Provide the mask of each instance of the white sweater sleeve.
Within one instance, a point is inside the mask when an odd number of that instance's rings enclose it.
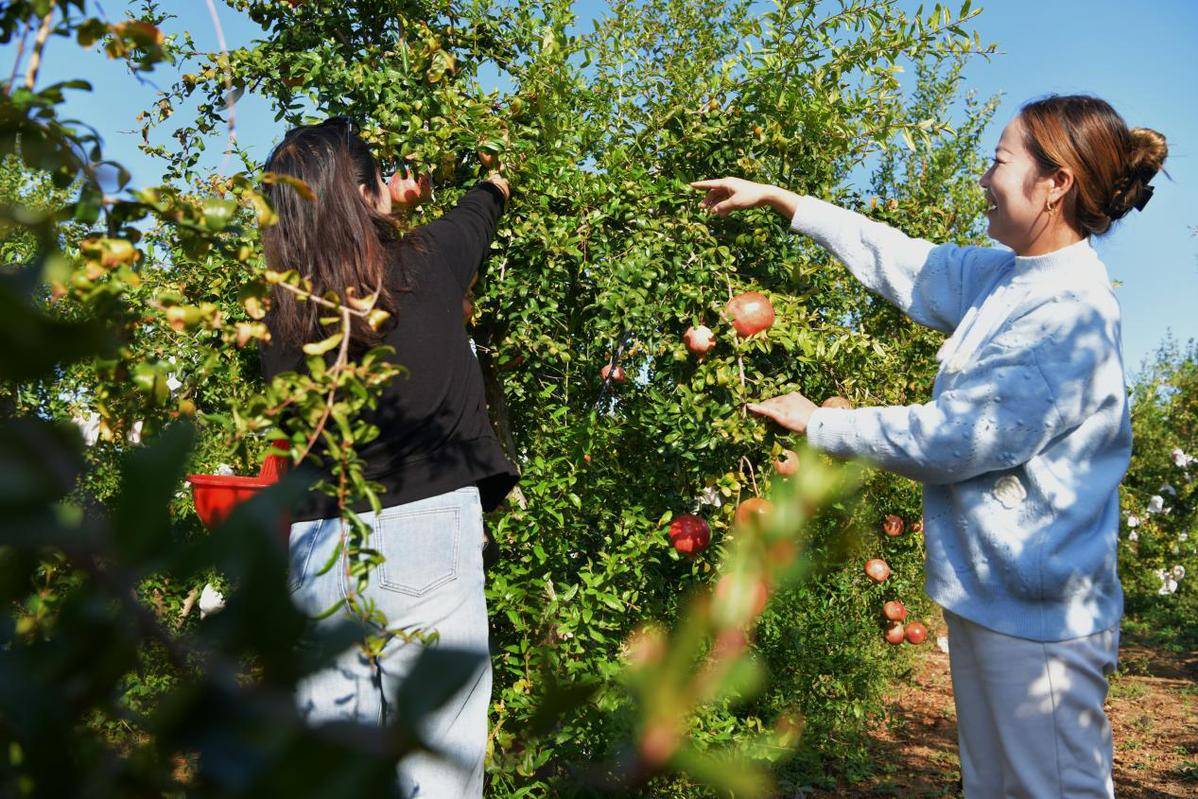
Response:
[[[809,418],[807,438],[815,448],[843,457],[860,457],[882,468],[928,484],[944,484],[964,481],[988,472],[1017,467],[1042,451],[1053,439],[1079,426],[1102,406],[1118,401],[1122,387],[1122,368],[1117,362],[1117,343],[1096,309],[1082,302],[1063,299],[1042,304],[1008,324],[960,373],[953,375],[937,399],[926,404],[855,409],[819,409]]]
[[[963,247],[950,244],[936,245],[928,241],[909,237],[898,230],[859,214],[805,195],[800,199],[791,221],[791,228],[810,236],[845,264],[855,277],[870,290],[882,296],[918,323],[945,332],[954,331],[967,309],[999,267],[1011,261],[1010,253],[990,248]]]

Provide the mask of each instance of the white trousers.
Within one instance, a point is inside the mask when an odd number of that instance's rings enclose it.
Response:
[[[1108,690],[1107,676],[1116,668],[1119,626],[1083,638],[1045,643],[1000,634],[945,611],[949,634],[951,676],[957,716],[960,757],[965,799],[1113,799],[1111,727],[1103,709]]]

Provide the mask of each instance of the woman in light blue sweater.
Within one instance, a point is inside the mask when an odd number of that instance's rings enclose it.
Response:
[[[1130,460],[1131,436],[1120,336],[1120,310],[1106,271],[1089,241],[1134,208],[1143,209],[1168,150],[1163,136],[1146,128],[1129,129],[1107,102],[1087,96],[1054,96],[1028,104],[1005,128],[981,185],[988,200],[988,235],[1011,249],[935,245],[814,198],[734,178],[697,182],[705,207],[721,216],[743,208],[771,206],[843,261],[859,280],[917,322],[947,333],[930,402],[907,406],[825,410],[796,392],[749,405],[749,409],[807,437],[810,445],[834,455],[860,458],[924,483],[927,592],[945,610],[966,797],[1112,797],[1110,727],[1103,710],[1109,674],[1116,662],[1122,595],[1115,565],[1119,512],[1117,489]]]

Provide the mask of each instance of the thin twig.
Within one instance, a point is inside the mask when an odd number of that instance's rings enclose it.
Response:
[[[346,307],[342,304],[332,302],[317,296],[309,291],[281,282],[277,284],[277,286],[294,294],[303,300],[312,302],[338,312],[345,310],[353,315],[365,318],[368,314],[368,310],[364,311]]]
[[[331,389],[326,399],[324,411],[312,435],[307,442],[304,450],[296,460],[297,464],[301,462],[307,457],[319,436],[323,430],[331,413],[335,396],[335,389]]]
[[[181,609],[177,620],[177,624],[181,624],[189,614],[200,592],[200,587],[193,587],[186,597]]]
[[[342,324],[342,338],[337,359],[328,372],[331,378],[343,370],[348,362],[348,351],[351,329],[351,309],[341,306]],[[301,462],[306,458],[325,427],[333,406],[336,392],[335,382],[326,399],[324,411],[320,420],[314,430],[297,462]]]
[[[30,60],[25,79],[25,87],[31,91],[34,87],[41,61],[42,53],[51,30],[51,23],[53,15],[53,8],[42,19],[35,41],[34,48],[30,56]]]
[[[752,462],[747,457],[742,455],[741,459],[741,463],[748,466],[748,471],[753,488],[754,495],[760,496],[755,477],[755,471]]]
[[[737,355],[737,359],[741,389],[741,396],[740,409],[742,417],[747,417],[747,409],[746,405],[747,395],[747,390],[741,343],[738,336],[734,336],[735,347]],[[733,292],[730,278],[726,277],[729,301],[733,300]]]
[[[226,42],[213,0],[205,0],[215,31],[224,62],[224,78],[226,90],[226,105],[228,112],[228,146],[218,172],[223,172],[231,153],[236,147],[235,112],[235,102],[231,77],[231,64]]]
[[[348,348],[352,329],[350,317],[355,316],[366,318],[373,305],[363,310],[352,308],[344,304],[334,303],[316,296],[312,292],[281,282],[276,285],[302,299],[312,302],[340,313],[342,317],[342,339],[337,359],[327,372],[331,377],[345,369],[348,363]],[[336,390],[335,386],[329,390],[324,413],[304,449],[295,462],[302,462],[308,455],[325,426],[330,415]],[[375,290],[376,299],[380,290]]]
[[[346,607],[352,610],[356,609],[356,585],[352,579],[349,546],[349,530],[346,518],[343,514],[339,520],[340,555],[346,594]],[[346,489],[348,460],[343,449],[341,459],[341,468],[338,477],[338,508],[344,510],[346,503]]]
[[[32,26],[27,24],[26,25],[18,43],[16,55],[10,77],[5,86],[5,95],[10,94],[17,78],[27,42],[28,37],[32,30]]]

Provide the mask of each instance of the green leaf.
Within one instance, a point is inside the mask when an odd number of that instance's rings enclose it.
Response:
[[[80,322],[55,319],[35,309],[27,299],[18,296],[15,279],[0,277],[0,340],[5,343],[0,349],[0,379],[16,381],[29,381],[50,375],[58,367],[67,365],[88,357],[101,355],[110,351],[114,343],[107,328],[99,322]]]
[[[194,438],[194,431],[190,424],[178,423],[166,428],[147,445],[130,450],[125,457],[121,473],[120,489],[114,505],[111,527],[111,535],[118,551],[127,565],[139,567],[169,552],[174,543],[171,531],[170,502],[183,477],[186,458]]]
[[[315,201],[315,194],[309,185],[301,179],[293,176],[280,173],[268,172],[263,173],[260,179],[265,184],[280,184],[289,186],[295,190],[302,198],[308,201]]]
[[[233,201],[221,199],[211,198],[203,201],[202,208],[204,226],[209,230],[215,232],[223,230],[234,216],[237,206]]]
[[[303,345],[302,349],[305,354],[312,356],[318,356],[323,355],[339,345],[343,337],[342,333],[338,332],[322,341]]]
[[[339,540],[324,563],[315,574],[315,576],[322,576],[328,573],[337,563],[341,556],[343,548],[343,541]]]

